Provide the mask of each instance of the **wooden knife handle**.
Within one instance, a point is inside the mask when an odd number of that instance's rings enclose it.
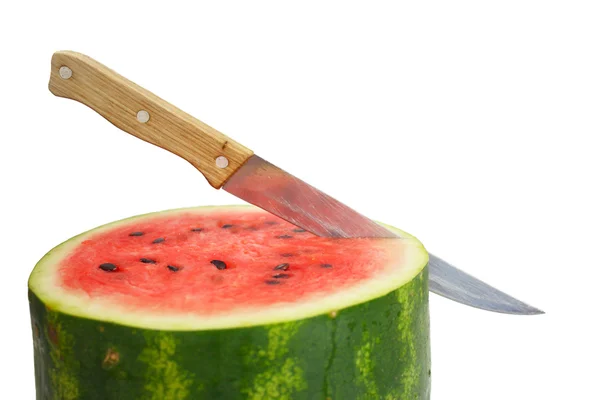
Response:
[[[169,151],[187,160],[202,173],[213,187],[220,188],[231,175],[254,153],[250,150],[207,125],[118,74],[91,58],[79,53],[68,51],[55,52],[52,58],[49,89],[54,95],[75,100],[89,106],[117,127],[130,134]]]

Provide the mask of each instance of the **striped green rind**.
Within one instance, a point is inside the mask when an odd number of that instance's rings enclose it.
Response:
[[[178,331],[142,329],[69,315],[50,309],[31,290],[29,295],[33,330],[37,399],[134,400],[232,399],[269,400],[304,399],[308,400],[397,399],[429,399],[430,385],[430,359],[427,267],[415,277],[398,289],[376,299],[328,314],[278,324],[232,329],[197,331]]]

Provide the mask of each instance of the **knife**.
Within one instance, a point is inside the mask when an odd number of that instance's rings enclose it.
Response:
[[[88,56],[73,51],[59,51],[52,56],[49,89],[54,95],[74,100],[87,105],[123,131],[171,152],[185,159],[203,174],[211,186],[228,192],[318,236],[347,238],[352,237],[395,237],[392,232],[315,188],[256,155],[249,149],[116,73]],[[430,254],[429,267],[429,282],[431,291],[444,297],[476,308],[503,313],[528,315],[544,313],[500,291]]]

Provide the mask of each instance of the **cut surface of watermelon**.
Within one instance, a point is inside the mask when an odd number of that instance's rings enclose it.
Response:
[[[427,262],[427,253],[419,241],[406,233],[390,227],[401,238],[395,239],[338,239],[318,237],[255,207],[242,206],[181,209],[139,216],[109,224],[82,234],[56,247],[37,264],[30,278],[30,289],[46,304],[56,310],[72,315],[144,328],[188,330],[234,328],[295,320],[332,312],[386,295],[409,281],[422,271]]]

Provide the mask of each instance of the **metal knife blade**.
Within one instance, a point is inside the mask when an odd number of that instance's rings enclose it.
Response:
[[[343,204],[285,171],[266,161],[257,155],[253,155],[224,184],[223,189],[233,195],[259,207],[319,236],[348,238],[353,237],[396,237],[393,233]]]
[[[349,238],[354,237],[395,237],[395,234],[326,194],[256,155],[252,155],[223,185],[224,190],[293,224],[320,236]],[[429,254],[429,277],[430,291],[457,302],[481,309],[503,313],[529,315],[544,313],[500,291],[451,265],[434,255]]]
[[[508,314],[525,315],[532,315],[543,314],[545,312],[516,299],[455,267],[429,252],[429,288],[432,292],[457,302],[484,310]]]

